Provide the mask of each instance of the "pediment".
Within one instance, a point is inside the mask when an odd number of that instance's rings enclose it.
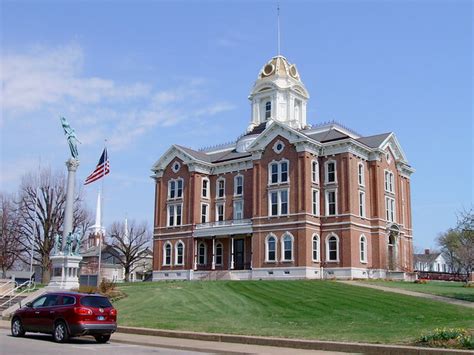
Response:
[[[381,144],[379,148],[384,150],[388,150],[389,149],[391,153],[392,153],[396,160],[405,163],[407,163],[407,159],[405,154],[399,142],[394,133],[391,133]]]
[[[154,163],[151,170],[154,172],[163,171],[175,158],[179,158],[183,163],[187,165],[193,162],[204,164],[208,164],[209,163],[197,159],[179,147],[180,146],[173,145],[161,156],[159,160]]]

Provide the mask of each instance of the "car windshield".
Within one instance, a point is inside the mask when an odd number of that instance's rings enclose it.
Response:
[[[80,303],[84,306],[86,306],[98,308],[103,308],[112,307],[112,305],[109,300],[105,297],[97,296],[85,296],[81,298]]]

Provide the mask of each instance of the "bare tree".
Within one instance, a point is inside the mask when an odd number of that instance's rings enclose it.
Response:
[[[441,247],[442,251],[444,255],[452,266],[454,271],[460,272],[461,271],[465,272],[468,280],[469,275],[474,271],[474,212],[472,207],[468,210],[464,210],[459,213],[456,227],[450,229],[438,237],[438,243]]]
[[[22,247],[20,243],[20,221],[19,216],[13,196],[0,193],[0,257],[1,277],[5,278],[7,270],[11,269],[21,255]]]
[[[26,174],[22,179],[20,188],[18,205],[21,221],[20,231],[22,236],[21,241],[23,248],[24,262],[28,264],[33,250],[33,259],[42,266],[42,283],[48,283],[50,278],[50,253],[54,246],[54,235],[63,233],[64,212],[66,197],[65,185],[66,181],[65,174],[58,172],[53,174],[50,169],[43,169],[35,173]],[[74,200],[73,223],[73,232],[80,231],[84,233],[91,221],[91,213],[87,211],[82,198],[82,192],[79,188]]]
[[[114,222],[109,229],[108,236],[109,244],[116,248],[121,254],[120,263],[123,266],[125,275],[125,281],[128,282],[130,274],[138,266],[140,261],[145,259],[145,255],[142,252],[148,247],[151,240],[151,233],[145,222],[138,224],[132,219],[128,225],[123,222]]]

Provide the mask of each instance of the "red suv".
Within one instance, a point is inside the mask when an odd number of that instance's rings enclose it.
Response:
[[[59,292],[57,293],[48,293],[37,298],[33,301],[28,303],[13,314],[11,325],[11,332],[14,337],[20,337],[25,335],[25,332],[35,332],[52,334],[55,342],[65,342],[71,337],[85,335],[93,335],[98,343],[105,343],[109,340],[112,333],[116,331],[117,326],[116,322],[117,312],[110,302],[107,297],[97,294],[88,294]]]

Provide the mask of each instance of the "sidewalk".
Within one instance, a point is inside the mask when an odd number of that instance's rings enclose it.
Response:
[[[375,289],[383,291],[401,294],[423,298],[433,300],[439,301],[459,306],[474,308],[474,302],[465,301],[447,297],[413,291],[406,290],[398,288],[375,285],[369,283],[356,281],[337,281],[345,284],[351,285],[369,288]]]
[[[466,350],[438,349],[398,345],[373,344],[295,339],[220,334],[165,330],[129,327],[119,327],[118,331],[111,337],[111,342],[122,343],[145,346],[194,351],[233,354],[262,354],[291,355],[297,353],[298,355],[323,354],[361,353],[366,354],[387,354],[406,355],[415,354],[419,355],[430,354],[473,354]],[[0,328],[10,328],[10,322],[0,320]]]

